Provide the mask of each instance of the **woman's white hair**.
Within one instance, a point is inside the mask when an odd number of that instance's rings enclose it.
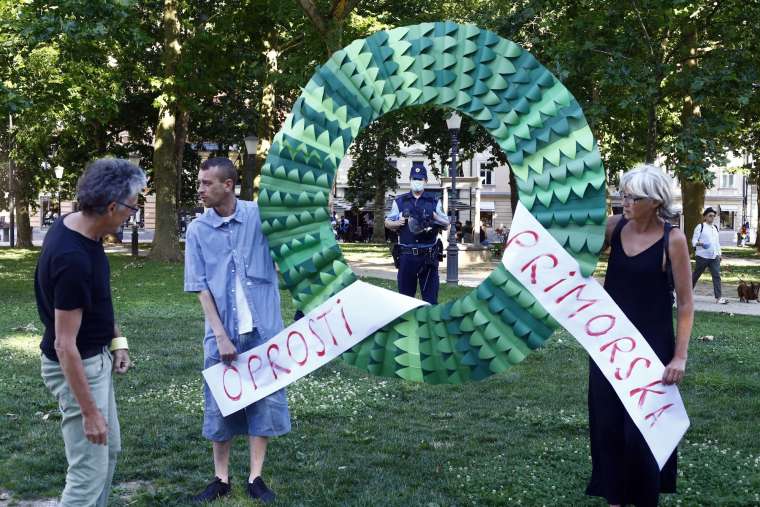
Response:
[[[676,214],[673,209],[672,178],[668,175],[658,166],[651,164],[639,164],[622,176],[620,182],[620,188],[623,193],[635,196],[648,198],[660,203],[658,211],[663,218],[673,218]]]

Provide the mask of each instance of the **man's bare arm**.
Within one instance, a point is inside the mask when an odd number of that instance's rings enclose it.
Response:
[[[91,443],[105,445],[107,441],[108,427],[104,418],[94,401],[85,373],[81,357],[76,345],[76,338],[81,326],[82,316],[82,308],[73,310],[55,310],[55,332],[56,338],[54,344],[57,355],[66,380],[80,407],[82,413],[85,436]]]
[[[207,290],[203,290],[197,293],[205,316],[208,321],[217,340],[217,345],[222,361],[226,363],[233,361],[237,355],[237,351],[234,345],[231,341],[225,329],[220,317],[212,294]]]

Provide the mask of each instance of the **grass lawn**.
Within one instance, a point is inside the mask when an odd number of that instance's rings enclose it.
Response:
[[[727,257],[753,259],[760,260],[760,252],[757,251],[754,246],[744,247],[737,247],[722,247],[722,251],[723,255]]]
[[[278,494],[279,505],[605,505],[582,495],[590,470],[587,434],[586,395],[587,359],[582,349],[565,333],[557,333],[548,345],[509,371],[483,382],[459,386],[431,386],[369,376],[338,361],[295,383],[288,391],[294,431],[272,442],[264,477]],[[116,381],[124,450],[114,480],[119,484],[145,481],[127,498],[114,494],[112,505],[187,505],[188,495],[198,492],[213,476],[210,444],[200,436],[201,418],[202,313],[195,296],[182,293],[182,267],[111,254],[112,282],[118,323],[129,338],[135,369]],[[679,495],[664,497],[662,505],[760,505],[760,440],[757,436],[760,407],[760,322],[759,318],[698,313],[693,336],[714,335],[714,342],[692,341],[688,373],[682,391],[693,424],[680,448]],[[17,499],[56,496],[63,486],[65,461],[56,403],[43,386],[39,373],[39,327],[32,287],[35,253],[4,250],[0,250],[0,282],[3,311],[0,315],[0,429],[0,489],[9,491]],[[231,472],[235,496],[219,505],[251,505],[241,488],[247,474],[247,447],[242,439],[234,446]],[[283,293],[283,313],[288,319],[295,309]],[[460,294],[462,289],[442,288],[441,300]],[[371,280],[390,288],[392,282]]]

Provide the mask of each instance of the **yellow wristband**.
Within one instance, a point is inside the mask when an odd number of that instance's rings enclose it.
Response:
[[[116,337],[112,339],[109,350],[112,352],[119,349],[128,349],[128,342],[126,337],[120,336],[121,337]]]

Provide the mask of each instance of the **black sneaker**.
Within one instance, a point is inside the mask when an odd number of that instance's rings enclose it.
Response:
[[[265,484],[261,477],[256,477],[252,483],[248,482],[247,489],[248,493],[251,498],[259,500],[264,503],[269,503],[273,502],[276,496]]]
[[[196,496],[192,497],[192,502],[197,503],[210,502],[218,499],[231,493],[231,488],[229,483],[224,483],[219,477],[215,477],[213,481],[207,486],[203,492]]]

